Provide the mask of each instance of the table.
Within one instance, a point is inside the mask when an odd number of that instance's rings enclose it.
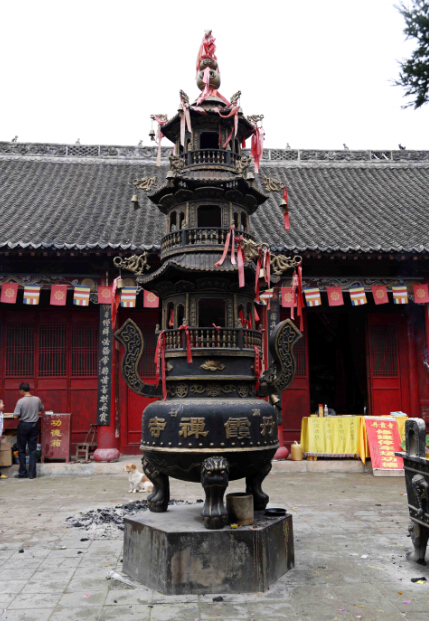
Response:
[[[317,417],[306,417],[302,418],[301,437],[302,452],[309,456],[320,457],[353,458],[358,454],[363,463],[370,457],[364,415],[357,416]],[[391,417],[396,420],[401,441],[405,439],[405,423],[408,417]]]

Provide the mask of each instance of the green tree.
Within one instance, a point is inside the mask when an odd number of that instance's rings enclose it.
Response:
[[[412,97],[411,101],[403,107],[413,107],[417,109],[429,101],[429,0],[413,0],[409,7],[402,3],[397,7],[404,18],[405,22],[404,33],[408,39],[415,39],[416,46],[409,59],[400,62],[400,71],[399,78],[394,84],[401,86],[405,89],[405,97]]]

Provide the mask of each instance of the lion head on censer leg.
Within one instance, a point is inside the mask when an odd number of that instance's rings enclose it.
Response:
[[[205,525],[209,529],[222,529],[228,521],[228,516],[223,497],[229,481],[229,466],[228,462],[224,457],[218,456],[214,456],[205,459],[202,463],[201,470],[201,483],[205,491],[206,497],[202,515]]]

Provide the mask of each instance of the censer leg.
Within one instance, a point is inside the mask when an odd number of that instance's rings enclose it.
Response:
[[[169,480],[168,476],[159,471],[153,462],[152,462],[145,456],[142,461],[144,473],[154,486],[154,490],[148,497],[148,502],[149,510],[153,512],[163,512],[167,511],[170,495]]]
[[[216,456],[207,458],[202,462],[201,471],[201,482],[206,494],[205,502],[202,515],[206,529],[221,529],[228,523],[228,516],[226,508],[224,504],[224,494],[229,482],[229,468],[228,461],[223,457]]]
[[[271,470],[272,464],[268,462],[258,473],[248,477],[246,477],[246,493],[253,495],[254,503],[254,510],[259,511],[264,510],[269,501],[269,496],[262,491],[262,483]]]
[[[415,552],[413,556],[413,560],[422,565],[426,565],[425,559],[425,555],[428,541],[429,537],[429,529],[422,526],[412,521],[411,522],[408,529],[411,537]]]

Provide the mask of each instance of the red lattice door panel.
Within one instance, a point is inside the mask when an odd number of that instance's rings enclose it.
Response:
[[[394,411],[402,411],[407,412],[409,401],[407,349],[406,334],[399,315],[369,314],[367,328],[367,352],[368,390],[370,399],[369,410],[371,415],[380,416],[387,415]]]

